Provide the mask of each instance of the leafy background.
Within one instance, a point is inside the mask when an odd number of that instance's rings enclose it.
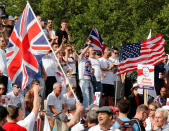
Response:
[[[60,29],[60,21],[65,17],[69,22],[69,30],[72,36],[73,42],[77,50],[78,49],[83,46],[93,26],[97,28],[107,46],[111,47],[112,45],[118,48],[123,44],[129,43],[133,43],[145,40],[149,33],[151,27],[153,36],[159,33],[164,34],[164,37],[167,42],[169,41],[169,0],[29,0],[29,4],[30,3],[36,15],[41,15],[42,17],[51,18],[53,19],[53,25],[55,30]],[[20,16],[26,4],[26,0],[1,0],[0,5],[4,5],[8,14],[15,16],[15,15]],[[165,46],[166,53],[169,53],[169,47],[167,43]]]

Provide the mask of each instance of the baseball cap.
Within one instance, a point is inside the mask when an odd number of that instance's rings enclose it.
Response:
[[[46,25],[47,23],[47,18],[41,18],[41,22],[42,20]]]
[[[103,112],[107,112],[109,114],[113,114],[113,110],[109,107],[108,106],[104,106],[100,108],[95,112],[98,113]]]
[[[8,20],[13,21],[15,20],[13,16],[10,16],[9,15]]]

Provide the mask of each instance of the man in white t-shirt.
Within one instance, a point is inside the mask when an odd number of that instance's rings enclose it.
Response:
[[[46,106],[47,111],[47,115],[49,116],[53,116],[54,114],[56,115],[63,111],[66,112],[66,107],[64,101],[64,99],[61,93],[62,89],[62,87],[60,83],[55,83],[53,86],[53,92],[50,93],[47,98],[47,105],[46,103],[47,108]]]
[[[96,91],[98,92],[102,92],[101,76],[102,74],[101,65],[98,59],[95,58],[95,52],[93,47],[90,47],[89,50],[89,59],[91,63],[92,67],[94,70],[94,75],[96,78],[97,83],[96,84]]]
[[[56,64],[57,66],[56,61],[54,55],[51,51],[50,53],[44,56],[43,56],[42,60],[42,64],[44,68],[47,75],[47,80],[45,81],[46,91],[45,97],[47,97],[49,93],[51,93],[53,89],[53,84],[57,81],[56,78],[57,67]]]
[[[121,84],[121,80],[120,76],[117,75],[117,67],[119,63],[119,52],[117,48],[114,48],[112,52],[111,53],[111,57],[109,57],[109,60],[115,65],[114,70],[114,75],[115,73],[114,78],[114,86],[116,94],[117,99],[120,99],[122,95]]]
[[[108,48],[106,48],[104,54],[102,58],[99,58],[100,64],[101,64],[101,68],[103,73],[102,74],[102,79],[101,81],[103,86],[103,90],[102,105],[106,105],[106,100],[107,102],[107,104],[110,105],[114,105],[113,102],[113,98],[115,93],[114,92],[114,73],[113,68],[114,70],[114,65],[109,59],[109,58],[111,55],[111,50]]]
[[[79,79],[79,84],[81,88],[83,99],[83,105],[86,109],[93,101],[94,95],[93,91],[93,87],[91,81],[91,63],[89,59],[88,60],[89,54],[89,52],[88,51],[90,47],[91,43],[91,42],[89,39],[87,47],[85,47],[79,57],[78,63]]]
[[[25,101],[24,97],[21,93],[20,87],[16,84],[14,82],[12,85],[13,91],[7,94],[7,97],[11,99],[9,100],[8,104],[11,104],[17,106],[21,106],[21,108],[24,114],[25,114]]]

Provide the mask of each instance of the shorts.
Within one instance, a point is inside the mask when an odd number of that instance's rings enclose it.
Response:
[[[114,85],[106,84],[102,84],[103,88],[103,96],[110,96],[114,97],[115,96],[115,92]]]

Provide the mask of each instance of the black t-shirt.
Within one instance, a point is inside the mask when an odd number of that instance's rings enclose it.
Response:
[[[66,40],[66,43],[68,39],[68,35],[66,31],[59,30],[57,31],[56,32],[56,36],[58,36],[58,44],[60,45],[62,42],[62,37],[63,39],[63,35]]]

